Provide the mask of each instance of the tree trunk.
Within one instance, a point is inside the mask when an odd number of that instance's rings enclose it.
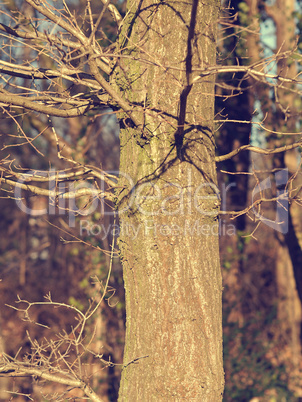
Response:
[[[289,278],[294,277],[296,282],[289,280],[284,283],[278,283],[280,294],[284,294],[283,305],[278,311],[294,309],[294,314],[287,315],[288,325],[291,329],[288,338],[292,348],[293,362],[298,366],[301,359],[301,347],[298,346],[301,341],[301,319],[302,285],[301,281],[302,277],[301,265],[302,259],[302,254],[301,241],[299,244],[299,237],[301,240],[301,229],[299,234],[301,218],[301,208],[299,203],[293,201],[288,211],[288,230],[283,239],[279,242],[278,255],[278,262],[277,266],[280,278]],[[294,16],[296,6],[294,0],[277,1],[271,6],[267,6],[266,10],[268,14],[274,21],[276,28],[276,38],[277,52],[282,55],[282,52],[288,52],[286,56],[279,58],[277,65],[277,76],[295,79],[298,73],[297,63],[294,58],[290,53],[296,48],[296,32],[297,28]],[[297,131],[297,121],[299,121],[299,111],[296,106],[300,104],[300,95],[296,94],[294,84],[289,84],[277,89],[275,93],[276,98],[275,102],[278,106],[277,112],[274,120],[275,126],[272,127],[273,130],[292,132]],[[299,164],[300,156],[296,149],[274,156],[273,161],[274,166],[278,168],[287,168],[292,176],[292,181],[287,187],[289,191],[289,196],[294,197],[297,193],[297,189],[301,180],[299,173]],[[289,143],[289,137],[288,139],[280,141],[281,145]],[[284,293],[284,286],[288,286],[287,294]],[[291,136],[291,140],[297,140],[299,136],[295,137]],[[287,256],[287,263],[283,262]]]
[[[126,341],[122,376],[119,401],[184,400],[220,401],[223,393],[221,279],[218,243],[218,219],[219,203],[216,184],[215,149],[213,134],[214,100],[214,80],[208,77],[192,86],[192,80],[198,76],[196,70],[215,64],[216,32],[219,2],[214,0],[183,2],[156,2],[135,0],[128,3],[128,18],[122,29],[122,36],[129,39],[120,42],[121,58],[116,69],[115,81],[128,100],[137,104],[136,115],[143,126],[132,128],[126,125],[121,131],[120,190],[117,197],[121,226],[119,244],[123,265],[126,296]]]

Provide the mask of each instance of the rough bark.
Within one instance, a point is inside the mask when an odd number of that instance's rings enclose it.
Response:
[[[216,31],[219,2],[215,0],[182,2],[157,2],[149,1],[130,1],[128,5],[128,22],[123,26],[122,36],[129,38],[120,42],[121,53],[137,60],[121,57],[116,70],[115,80],[129,101],[136,103],[144,125],[136,128],[125,127],[121,132],[120,190],[117,195],[121,226],[119,244],[123,265],[126,296],[126,342],[123,368],[119,401],[184,400],[220,401],[223,391],[221,295],[222,291],[218,244],[218,217],[219,203],[216,190],[215,147],[212,128],[214,113],[214,82],[208,78],[192,87],[192,81],[196,75],[193,68],[203,68],[215,64]]]

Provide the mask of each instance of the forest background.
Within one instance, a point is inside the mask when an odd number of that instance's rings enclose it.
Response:
[[[220,236],[221,264],[223,280],[223,329],[224,339],[225,401],[297,401],[302,399],[301,319],[302,281],[302,211],[300,207],[301,169],[300,148],[296,146],[282,153],[262,152],[258,149],[283,148],[301,142],[301,86],[298,82],[301,69],[301,41],[302,15],[299,0],[273,1],[246,0],[223,3],[219,21],[217,64],[225,67],[217,74],[215,110],[218,178],[221,195]],[[122,268],[115,248],[119,227],[117,218],[109,201],[96,208],[91,197],[85,196],[63,210],[51,204],[47,196],[22,193],[25,200],[18,204],[3,183],[1,196],[0,243],[1,254],[0,261],[0,329],[2,354],[23,357],[32,361],[41,356],[44,347],[48,354],[63,353],[60,348],[69,338],[76,337],[74,310],[66,306],[71,305],[79,311],[86,311],[94,302],[100,309],[85,325],[85,338],[91,340],[83,351],[85,374],[94,390],[106,401],[117,401],[123,358],[125,311]],[[0,147],[3,176],[12,164],[37,170],[68,169],[75,153],[80,164],[98,166],[114,177],[119,170],[119,126],[113,109],[99,108],[79,117],[63,118],[24,113],[13,115],[2,102]],[[0,400],[66,400],[83,397],[79,390],[26,377],[1,378]],[[15,29],[27,25],[35,15],[26,2],[12,1],[3,2],[0,17],[1,43],[1,60],[30,60],[32,49],[16,43],[13,33],[6,29],[11,15],[16,23]],[[117,29],[107,8],[99,3],[79,0],[67,3],[71,14],[81,16],[83,26],[103,13],[100,35],[107,46],[108,54],[117,34]],[[16,76],[6,63],[0,64],[2,90],[12,84],[21,89],[31,87],[33,78]],[[286,186],[291,192],[291,204],[283,204],[275,196]],[[71,340],[69,349],[65,350],[64,359],[76,359],[78,352]],[[275,87],[275,75],[289,79],[286,90]],[[75,51],[70,62],[76,68],[82,60]],[[113,2],[123,17],[126,11],[125,3]],[[77,188],[87,188],[82,177]],[[40,58],[50,70],[49,59]],[[281,171],[286,175],[286,180],[276,174]],[[109,266],[112,273],[107,283]],[[17,304],[16,300],[30,301]],[[254,73],[246,74],[251,67]],[[222,157],[232,154],[232,159]],[[99,350],[97,355],[89,350]],[[48,213],[40,213],[46,208]]]

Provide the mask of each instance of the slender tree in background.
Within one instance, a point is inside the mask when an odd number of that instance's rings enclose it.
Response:
[[[256,65],[216,65],[216,43],[219,15],[219,2],[215,0],[183,2],[128,1],[124,19],[114,4],[104,0],[101,13],[88,1],[82,16],[75,12],[75,4],[27,0],[19,7],[17,3],[9,4],[1,16],[0,28],[3,38],[2,48],[0,101],[4,117],[17,127],[19,138],[5,138],[3,149],[25,141],[42,159],[45,146],[55,151],[44,166],[57,167],[58,171],[40,172],[26,158],[23,166],[19,166],[20,157],[13,159],[6,153],[1,164],[1,183],[3,191],[23,205],[21,190],[31,194],[50,197],[49,208],[57,213],[68,212],[60,229],[68,233],[68,224],[74,224],[74,214],[93,207],[95,202],[114,203],[120,219],[118,244],[123,268],[126,304],[126,337],[119,400],[168,400],[193,399],[205,401],[220,401],[223,393],[221,279],[218,241],[220,229],[218,220],[220,197],[218,193],[215,162],[223,162],[247,150],[265,154],[275,154],[300,147],[299,140],[267,150],[250,145],[247,130],[224,155],[215,156],[214,115],[214,93],[215,77],[230,74],[237,78],[236,86],[227,82],[217,81],[223,89],[221,96],[231,98],[247,90],[251,83],[284,89],[288,83],[295,84],[299,77],[276,76],[266,70],[285,55],[281,53]],[[28,375],[80,389],[93,400],[101,400],[87,379],[82,356],[91,349],[85,338],[86,325],[111,290],[108,285],[114,250],[113,239],[108,278],[103,283],[95,282],[102,296],[92,302],[86,313],[79,307],[54,302],[49,295],[45,304],[72,309],[78,316],[79,324],[63,337],[64,343],[49,343],[50,356],[33,341],[34,353],[24,361],[3,354],[1,372],[8,375]],[[55,118],[92,120],[100,114],[116,114],[120,122],[120,172],[118,180],[89,158],[93,134],[86,133],[82,138],[71,138],[68,128],[72,126],[76,137],[76,124],[63,123],[56,129]],[[245,206],[245,196],[240,206],[244,210],[229,212],[235,217],[247,212],[259,220],[262,203],[270,200],[261,193],[251,206]],[[240,157],[235,173],[248,170],[246,160]],[[250,96],[246,114],[248,121],[238,123],[250,125],[252,102]],[[22,301],[26,315],[37,303]],[[228,123],[228,116],[217,117],[219,124]],[[102,23],[110,15],[115,27]],[[81,241],[80,235],[70,231],[73,241]],[[81,180],[91,184],[77,188],[76,183]],[[80,210],[75,203],[75,198],[84,200]],[[92,355],[106,364],[97,350]],[[90,246],[101,252],[100,246],[92,241]],[[69,352],[75,357],[71,364],[68,359]],[[31,172],[24,173],[25,162]],[[240,118],[235,114],[232,123]]]

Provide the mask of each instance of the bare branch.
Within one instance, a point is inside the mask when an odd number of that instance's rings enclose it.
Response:
[[[109,201],[114,201],[114,195],[109,192],[101,191],[96,188],[90,189],[92,188],[82,188],[71,191],[62,192],[62,189],[58,190],[59,189],[52,190],[46,189],[31,185],[14,181],[3,177],[1,177],[0,182],[13,186],[13,187],[25,190],[35,195],[41,195],[56,199],[76,199],[85,196],[95,197],[108,200]]]
[[[235,219],[242,215],[246,214],[250,211],[254,209],[264,203],[267,202],[267,203],[276,202],[280,201],[284,196],[282,193],[279,197],[266,198],[263,196],[255,201],[250,205],[244,209],[239,211],[221,211],[220,210],[219,215],[228,215],[232,216],[231,219]],[[265,220],[264,217],[263,220]]]
[[[60,77],[68,79],[68,77],[83,79],[81,78],[92,80],[94,78],[90,75],[78,69],[74,69],[69,67],[63,67],[57,70],[53,70],[41,68],[36,68],[18,65],[0,60],[0,71],[4,73],[9,75],[16,76],[28,79],[49,79],[56,78]]]
[[[0,23],[0,30],[9,34],[15,37],[20,38],[32,40],[36,40],[38,39],[47,42],[57,43],[59,45],[67,47],[76,49],[80,49],[83,45],[79,42],[75,42],[67,39],[61,38],[60,39],[57,35],[45,34],[40,32],[36,30],[33,32],[27,32],[17,29],[15,29],[6,25],[2,23]]]
[[[62,28],[68,32],[76,38],[83,44],[86,45],[88,41],[88,38],[81,32],[79,28],[75,28],[70,24],[65,21],[62,17],[53,13],[50,9],[40,5],[35,2],[36,1],[30,0],[24,0],[40,13],[46,17],[51,21]]]
[[[85,166],[77,166],[76,168],[72,168],[63,170],[46,172],[44,171],[37,171],[33,174],[22,173],[18,173],[6,168],[0,166],[0,170],[9,177],[13,176],[22,181],[23,182],[30,182],[34,181],[39,182],[48,182],[52,181],[61,182],[72,179],[76,179],[85,178],[86,180],[98,178],[99,179],[106,182],[112,188],[116,187],[116,183],[108,178],[110,177],[113,178],[113,175],[109,175],[101,169],[95,167],[91,165]]]
[[[62,109],[51,107],[47,105],[31,101],[30,98],[12,94],[10,95],[0,93],[0,102],[2,102],[8,106],[19,106],[26,109],[53,116],[60,117],[73,117],[80,116],[84,114],[95,107],[95,103],[88,101],[82,105],[77,107],[72,107],[68,109]]]
[[[105,7],[108,4],[108,9],[110,12],[114,20],[120,28],[121,22],[122,24],[123,19],[116,7],[112,4],[109,4],[110,2],[110,0],[101,0],[101,1]]]
[[[79,29],[74,27],[69,23],[64,20],[45,7],[37,4],[32,0],[25,0],[29,4],[39,12],[57,25],[64,29],[79,40],[85,48],[86,47],[90,54],[88,62],[91,72],[95,79],[108,94],[125,112],[131,119],[136,126],[142,125],[142,121],[138,117],[136,112],[134,112],[130,104],[121,97],[117,92],[106,80],[99,71],[99,65],[96,60],[101,56],[95,47],[89,46],[89,39]],[[6,99],[2,97],[3,102],[25,107],[46,114],[45,107],[26,102],[18,98],[14,104],[11,97]],[[73,117],[84,113],[91,108],[87,104],[87,110],[84,106],[81,110],[76,111],[64,110],[64,112],[54,109],[48,114],[53,116],[64,117]]]
[[[285,146],[272,149],[265,149],[249,145],[244,145],[240,147],[225,155],[215,157],[215,161],[217,162],[221,162],[231,158],[235,156],[239,153],[246,150],[257,153],[266,155],[275,154],[287,151],[302,146],[302,140],[299,141],[289,145],[285,145]]]
[[[193,71],[199,72],[199,76],[198,76],[193,79],[193,83],[196,83],[206,77],[214,74],[227,73],[234,73],[243,72],[250,76],[254,78],[258,77],[265,81],[268,85],[275,86],[277,83],[271,83],[266,80],[268,79],[273,80],[282,83],[291,83],[301,84],[302,80],[298,80],[297,78],[289,78],[283,77],[277,74],[272,74],[260,71],[250,66],[214,66],[212,67],[208,67],[205,69],[196,69]],[[290,89],[287,86],[286,89]]]
[[[33,376],[49,381],[73,387],[80,388],[84,392],[86,396],[90,397],[92,401],[101,402],[103,400],[99,397],[97,395],[88,384],[81,380],[77,379],[72,379],[62,375],[62,372],[60,375],[51,373],[46,369],[40,368],[36,368],[32,365],[31,365],[17,361],[6,355],[5,356],[0,363],[0,373],[8,376],[15,377],[27,375],[29,376]]]
[[[125,112],[129,116],[133,122],[137,127],[142,126],[143,123],[141,118],[139,118],[137,112],[134,111],[132,106],[126,101],[122,98],[120,94],[115,91],[111,85],[107,82],[99,71],[97,64],[95,60],[95,56],[91,56],[88,61],[90,68],[91,72],[96,80],[111,97]]]
[[[83,85],[87,87],[102,90],[103,88],[94,80],[93,76],[78,69],[74,69],[70,67],[63,67],[57,70],[53,70],[41,68],[36,68],[18,65],[10,63],[4,61],[0,61],[0,72],[5,74],[22,78],[27,79],[46,79],[63,78],[74,83]],[[102,68],[102,66],[100,67],[98,62],[98,67]]]

